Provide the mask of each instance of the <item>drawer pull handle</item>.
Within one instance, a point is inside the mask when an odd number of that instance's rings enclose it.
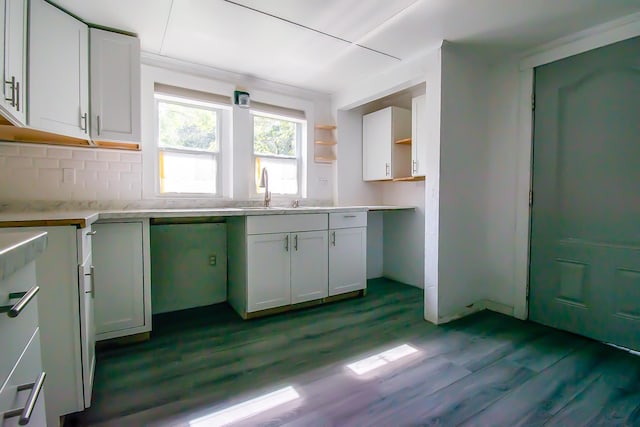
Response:
[[[39,396],[42,390],[46,376],[45,372],[42,372],[34,383],[18,386],[17,391],[31,390],[24,408],[16,409],[6,412],[3,417],[5,419],[13,418],[20,415],[19,425],[28,425]]]
[[[344,215],[344,218],[356,218],[356,215]]]
[[[11,306],[0,306],[0,313],[4,313],[6,312],[9,317],[13,318],[17,317],[26,306],[31,300],[39,291],[39,287],[34,285],[29,291],[25,292],[18,292],[9,294],[9,299],[13,299],[20,298],[20,300],[15,304]]]

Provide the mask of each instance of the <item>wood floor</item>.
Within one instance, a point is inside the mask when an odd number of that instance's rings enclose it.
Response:
[[[67,425],[134,426],[189,426],[189,421],[291,385],[301,397],[232,425],[242,426],[448,426],[564,426],[597,425],[640,426],[640,357],[589,340],[487,311],[437,328],[423,320],[422,291],[381,278],[370,282],[367,297],[256,320],[242,321],[226,304],[154,317],[152,339],[145,343],[99,352],[92,408],[67,420]],[[419,350],[359,377],[345,365],[404,344]]]

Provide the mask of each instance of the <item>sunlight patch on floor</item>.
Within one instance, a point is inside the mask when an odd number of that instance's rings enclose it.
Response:
[[[374,370],[405,357],[418,352],[419,350],[407,344],[404,344],[399,346],[350,364],[345,366],[357,375],[363,375]]]
[[[190,421],[189,422],[189,427],[214,427],[225,426],[230,424],[253,416],[300,398],[298,393],[293,387],[289,386],[284,388],[258,397]]]

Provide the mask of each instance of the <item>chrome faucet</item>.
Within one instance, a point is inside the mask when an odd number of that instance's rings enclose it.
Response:
[[[266,167],[262,169],[259,187],[265,189],[264,196],[264,207],[268,207],[270,206],[271,198],[271,194],[269,190],[269,184],[268,173]]]

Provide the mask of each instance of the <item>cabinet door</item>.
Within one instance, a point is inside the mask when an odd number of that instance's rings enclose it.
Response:
[[[88,29],[86,25],[43,0],[32,0],[30,14],[29,74],[30,78],[28,125],[33,128],[79,138],[88,138],[87,116],[88,112]]]
[[[94,278],[94,269],[91,255],[89,255],[83,264],[79,266],[79,272],[78,289],[80,305],[80,330],[82,354],[83,390],[85,408],[90,407],[91,400],[96,358],[95,353],[95,346],[96,336],[94,310],[95,283]]]
[[[292,243],[291,248],[291,303],[295,304],[302,302],[324,298],[328,295],[328,231],[313,231],[311,232],[300,232],[291,234]]]
[[[289,233],[251,235],[247,237],[247,263],[248,267],[247,312],[252,312],[291,304],[290,279],[290,253],[291,245]]]
[[[90,61],[91,99],[91,135],[94,140],[112,140],[128,142],[140,142],[141,117],[140,112],[140,47],[139,38],[93,28],[90,31],[91,56]]]
[[[348,229],[331,230],[330,235],[329,258],[329,295],[331,296],[347,292],[364,289],[366,288],[366,228],[346,228]]]
[[[143,254],[143,226],[142,222],[93,224],[93,229],[96,233],[93,239],[93,257],[96,268],[95,273],[95,313],[96,331],[98,339],[107,338],[104,335],[138,327],[144,326],[145,320]],[[122,333],[117,336],[127,335]],[[113,334],[107,337],[112,338]]]
[[[363,116],[363,180],[367,181],[391,179],[392,127],[392,108],[386,108]]]
[[[425,169],[426,159],[425,155],[426,151],[426,128],[426,94],[412,99],[412,176],[425,176]]]
[[[15,124],[22,125],[26,123],[25,107],[26,79],[26,60],[25,56],[26,50],[26,0],[0,0],[0,7],[3,14],[4,32],[1,33],[3,50],[2,75],[2,92],[0,102],[2,112],[6,113],[8,119]]]

